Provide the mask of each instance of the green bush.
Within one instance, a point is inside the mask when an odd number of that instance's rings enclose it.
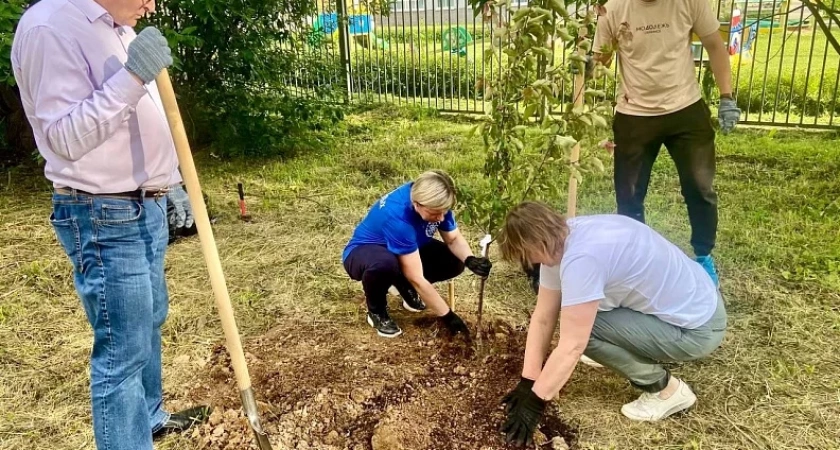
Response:
[[[216,154],[224,156],[284,155],[306,147],[323,145],[324,135],[318,131],[342,119],[335,102],[299,98],[292,95],[284,79],[304,63],[314,71],[323,69],[322,65],[300,60],[296,30],[305,29],[304,19],[315,13],[316,2],[289,0],[231,0],[211,2],[200,0],[165,0],[160,6],[160,11],[148,20],[164,31],[173,48],[176,62],[171,72],[180,97],[178,101],[188,118],[187,123],[191,140],[199,145],[211,144]],[[320,97],[329,101],[332,92],[321,91]]]
[[[484,99],[485,78],[491,75],[490,65],[483,67],[481,62],[458,56],[441,53],[427,57],[424,51],[415,57],[405,58],[399,50],[378,57],[358,56],[353,58],[351,65],[354,92],[374,94],[388,94],[407,97],[426,97],[476,99]],[[614,90],[614,80],[600,80],[596,87],[610,93]],[[562,98],[564,102],[572,102],[572,86],[565,86]],[[494,59],[494,68],[499,65]],[[498,72],[493,68],[493,76]]]
[[[742,71],[739,76],[737,88],[737,95],[739,107],[743,110],[752,113],[786,113],[789,105],[792,113],[808,116],[819,116],[833,113],[840,114],[840,99],[836,98],[837,92],[835,84],[837,77],[837,69],[826,69],[822,79],[822,86],[820,90],[820,74],[812,74],[809,78],[802,72],[795,74],[790,70],[785,71],[779,76],[778,70],[767,73]]]
[[[477,41],[490,37],[491,28],[488,26],[483,27],[470,25],[449,25],[445,24],[437,26],[426,26],[404,27],[389,26],[386,17],[385,21],[376,32],[377,37],[383,38],[393,44],[405,44],[412,43],[415,45],[420,45],[441,48],[443,32],[453,27],[460,26],[466,29],[473,39]]]
[[[0,4],[0,138],[0,167],[10,166],[33,160],[33,154],[37,154],[31,128],[25,116],[11,66],[11,47],[16,26],[25,8],[29,4],[28,0],[6,0]]]

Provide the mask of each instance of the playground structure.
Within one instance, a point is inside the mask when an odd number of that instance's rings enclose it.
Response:
[[[373,15],[363,11],[355,11],[347,15],[347,35],[358,45],[364,48],[388,50],[390,46],[389,40],[377,36],[375,31],[376,23]],[[335,41],[340,28],[337,12],[322,12],[310,20],[312,29],[307,40],[309,45],[313,47],[329,46]],[[467,46],[474,40],[466,27],[454,25],[448,28],[442,28],[438,35],[441,52],[448,52],[460,56],[467,56]]]
[[[791,9],[791,2],[787,0],[780,2],[776,0],[736,0],[732,6],[730,21],[722,21],[719,31],[723,39],[728,45],[729,52],[734,64],[746,64],[752,57],[752,49],[758,36],[770,34],[775,31],[794,32],[810,28],[811,24],[810,15],[800,14],[790,14],[791,12],[798,11],[802,6]],[[692,34],[692,49],[695,65],[708,65],[708,60],[703,59],[702,45],[699,38],[696,34]]]

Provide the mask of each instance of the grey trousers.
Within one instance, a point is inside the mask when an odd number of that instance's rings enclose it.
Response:
[[[669,324],[654,316],[623,308],[598,313],[584,354],[593,360],[611,369],[626,378],[636,387],[647,392],[658,392],[668,385],[670,374],[660,363],[689,361],[698,359],[709,355],[718,347],[723,339],[727,324],[727,314],[722,298],[719,293],[716,312],[705,324],[695,329],[685,329]]]

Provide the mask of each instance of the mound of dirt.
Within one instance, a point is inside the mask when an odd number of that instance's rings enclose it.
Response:
[[[411,323],[397,316],[405,333],[397,339],[383,339],[361,324],[318,326],[317,330],[300,323],[284,325],[245,345],[249,352],[247,357],[265,428],[275,449],[364,450],[499,450],[508,448],[499,429],[505,417],[500,400],[518,382],[526,333],[499,323],[491,323],[485,329],[480,343],[448,339],[435,322],[420,318]],[[232,370],[224,348],[218,345],[209,364],[208,378],[198,380],[190,398],[212,404],[217,408],[210,421],[192,434],[208,449],[223,450],[254,448],[251,432],[241,410]],[[535,439],[538,448],[549,449],[575,444],[576,429],[562,421],[550,408]]]

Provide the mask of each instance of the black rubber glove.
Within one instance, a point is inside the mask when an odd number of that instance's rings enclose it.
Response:
[[[530,388],[518,404],[507,412],[507,419],[501,431],[506,434],[506,442],[521,446],[527,446],[533,444],[533,435],[544,413],[547,402],[538,397]]]
[[[540,264],[535,264],[529,267],[523,265],[523,270],[526,274],[530,285],[534,293],[538,295],[540,280]]]
[[[512,390],[503,398],[501,403],[506,405],[506,411],[508,412],[512,409],[518,406],[531,390],[535,382],[534,380],[522,377],[516,387]]]
[[[470,334],[468,328],[461,318],[451,310],[447,314],[441,317],[441,319],[444,323],[448,330],[454,335],[461,333],[463,333],[465,337],[469,338]]]
[[[481,277],[485,277],[489,276],[490,271],[492,267],[492,264],[488,258],[482,257],[468,256],[465,261],[465,266],[471,270],[472,272]]]

